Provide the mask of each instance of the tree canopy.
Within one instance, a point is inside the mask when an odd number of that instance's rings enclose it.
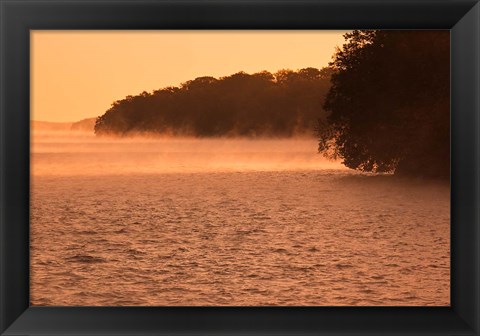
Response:
[[[313,136],[318,119],[326,117],[322,106],[330,85],[331,69],[325,68],[320,70],[313,68],[307,68],[296,71],[282,70],[273,74],[266,71],[253,74],[241,72],[217,79],[212,77],[200,77],[186,82],[177,87],[168,87],[150,93],[144,92],[136,96],[129,96],[113,103],[110,109],[96,120],[95,132],[98,136],[107,134],[125,136],[141,133],[145,133],[208,137],[213,136],[272,136],[287,137],[299,134],[309,134]]]
[[[448,31],[397,31],[393,30],[367,31],[356,30],[345,35],[346,43],[336,53],[330,65],[334,73],[331,78],[332,84],[325,101],[324,108],[329,114],[326,121],[320,121],[318,129],[319,143],[319,151],[330,157],[341,157],[346,166],[358,170],[372,172],[394,172],[399,175],[438,177],[449,177],[450,153],[450,40]]]

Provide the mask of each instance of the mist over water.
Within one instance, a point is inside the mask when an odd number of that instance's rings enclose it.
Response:
[[[294,305],[420,305],[445,306],[450,304],[450,192],[447,184],[424,181],[399,180],[391,176],[375,176],[351,171],[337,162],[328,161],[316,152],[317,142],[312,138],[272,139],[221,138],[217,139],[175,138],[99,138],[87,133],[63,131],[35,131],[32,136],[31,189],[31,301],[33,305]]]
[[[338,162],[332,162],[316,153],[316,140],[312,138],[285,139],[209,138],[151,138],[147,137],[123,138],[96,137],[87,133],[41,133],[34,137],[32,144],[34,175],[98,175],[179,173],[245,171],[267,171],[337,169],[346,169]]]

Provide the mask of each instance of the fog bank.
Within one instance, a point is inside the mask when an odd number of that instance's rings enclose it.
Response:
[[[33,132],[31,141],[32,155],[32,175],[111,175],[137,173],[149,174],[172,173],[222,172],[235,171],[274,171],[297,170],[345,169],[340,162],[330,161],[317,153],[317,142],[315,138],[263,139],[233,138],[183,138],[175,137],[153,138],[146,137],[120,138],[97,137],[91,133],[73,132],[42,132]]]

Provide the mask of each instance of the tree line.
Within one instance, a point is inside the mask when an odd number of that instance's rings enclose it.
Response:
[[[95,130],[96,135],[110,134],[123,136],[144,133],[207,137],[218,136],[269,136],[288,137],[300,134],[317,134],[319,142],[318,151],[331,158],[340,158],[347,167],[366,172],[393,172],[400,175],[448,178],[450,171],[450,37],[448,31],[364,30],[356,30],[344,35],[345,43],[335,53],[329,66],[322,69],[307,68],[296,71],[282,70],[272,74],[266,71],[253,74],[241,72],[221,78],[201,77],[186,82],[177,87],[169,87],[116,101],[107,112],[96,119]]]
[[[250,137],[265,136],[288,137],[300,134],[314,135],[318,118],[326,118],[323,108],[324,99],[330,87],[331,68],[318,69],[314,68],[305,68],[297,71],[289,70],[282,70],[272,74],[266,71],[252,74],[241,72],[221,78],[201,77],[186,82],[177,87],[167,87],[150,93],[144,92],[135,96],[128,96],[124,99],[114,102],[109,110],[97,119],[94,127],[96,135],[112,135],[125,136],[143,133],[166,135],[207,137],[216,136],[245,136]]]

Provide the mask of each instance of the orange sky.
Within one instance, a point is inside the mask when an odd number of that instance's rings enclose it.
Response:
[[[75,121],[101,115],[108,109],[113,101],[145,91],[149,92],[168,86],[177,86],[181,83],[199,76],[225,76],[240,71],[251,73],[265,70],[274,72],[280,69],[298,69],[308,67],[325,67],[331,59],[337,45],[342,46],[344,31],[38,31],[31,31],[31,119],[45,121]]]

